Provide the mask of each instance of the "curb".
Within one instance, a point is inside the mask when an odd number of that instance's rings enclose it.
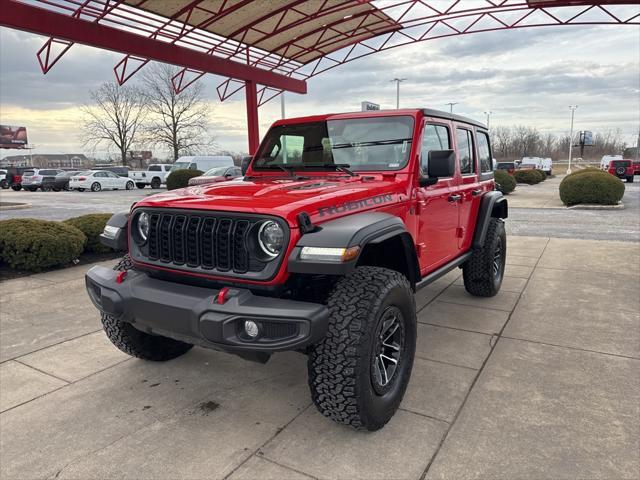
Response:
[[[13,210],[24,209],[31,208],[33,204],[26,203],[11,205],[2,205],[0,202],[0,211]]]
[[[621,202],[616,205],[609,205],[587,204],[580,204],[572,206],[566,207],[566,209],[573,210],[622,210],[625,208],[623,203]]]

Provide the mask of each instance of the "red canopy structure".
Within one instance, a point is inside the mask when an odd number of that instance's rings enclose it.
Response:
[[[634,0],[196,0],[0,0],[0,25],[49,36],[37,55],[41,68],[45,75],[75,43],[121,52],[124,56],[114,67],[116,79],[122,85],[151,60],[174,64],[182,68],[174,78],[174,88],[180,92],[207,72],[228,78],[216,89],[222,102],[243,88],[246,94],[249,151],[253,153],[259,144],[258,107],[284,91],[306,93],[308,79],[347,62],[396,47],[445,37],[500,30],[547,26],[612,24],[621,25],[640,25],[640,5]]]

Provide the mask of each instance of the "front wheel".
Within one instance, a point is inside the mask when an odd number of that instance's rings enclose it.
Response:
[[[155,177],[151,180],[151,181],[150,185],[152,189],[159,189],[161,185],[161,181],[159,178]]]
[[[157,361],[166,361],[179,357],[191,349],[193,345],[161,336],[148,334],[134,328],[131,324],[124,322],[104,313],[101,313],[101,319],[104,331],[111,342],[120,350],[129,355],[146,360]],[[121,271],[133,270],[133,265],[128,254],[114,267],[114,270]]]
[[[23,188],[22,187],[21,185],[13,185],[12,184],[11,189],[15,191],[19,191]]]
[[[94,192],[99,192],[101,189],[101,184],[98,182],[94,182],[91,186],[91,191]]]
[[[411,375],[416,343],[416,314],[414,298],[408,281],[404,275],[389,269],[365,266],[359,267],[351,274],[339,280],[327,301],[330,316],[327,334],[321,342],[312,347],[308,362],[309,384],[313,401],[320,412],[336,422],[371,431],[381,429],[397,411],[405,392]]]
[[[474,250],[471,256],[463,265],[463,277],[465,289],[472,295],[484,297],[491,297],[496,295],[500,289],[504,274],[507,247],[506,240],[506,235],[503,220],[496,218],[491,218],[483,246],[480,249]]]
[[[130,182],[127,182],[125,187],[127,191],[128,190],[132,190],[135,186],[133,182],[129,181]]]
[[[8,189],[9,187],[9,186],[6,180],[4,179],[0,181],[0,188],[3,189]]]

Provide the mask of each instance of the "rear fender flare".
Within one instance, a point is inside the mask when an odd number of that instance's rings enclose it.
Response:
[[[498,191],[492,191],[485,194],[482,198],[478,213],[472,247],[477,250],[482,247],[484,243],[491,218],[499,218],[504,219],[508,217],[508,204],[506,199],[502,193]]]

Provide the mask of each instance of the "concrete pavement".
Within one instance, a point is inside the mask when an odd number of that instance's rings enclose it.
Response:
[[[296,352],[277,355],[266,365],[253,364],[229,355],[196,348],[179,359],[161,364],[132,359],[113,348],[100,330],[99,320],[83,289],[84,266],[3,282],[0,304],[0,477],[4,479],[45,478],[173,478],[292,479],[587,478],[640,478],[640,416],[640,250],[636,244],[510,236],[505,286],[495,298],[483,299],[466,295],[457,270],[420,291],[416,298],[419,308],[419,338],[412,380],[400,410],[383,430],[373,433],[356,432],[326,420],[313,408],[306,385],[306,359]]]

